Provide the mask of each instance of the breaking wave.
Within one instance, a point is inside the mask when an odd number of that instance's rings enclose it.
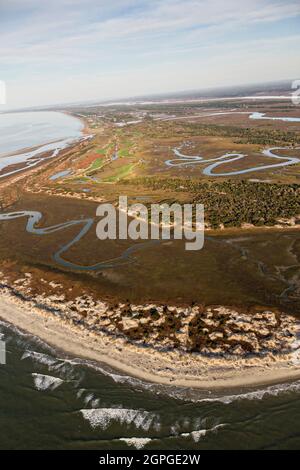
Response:
[[[224,404],[229,404],[235,401],[240,400],[261,400],[269,396],[277,396],[281,394],[287,393],[296,392],[300,391],[300,381],[296,381],[296,382],[280,384],[267,387],[263,389],[244,393],[242,394],[231,395],[227,395],[219,397],[209,398],[204,398],[196,401],[201,402],[220,402]]]
[[[150,438],[139,438],[134,437],[130,438],[120,438],[119,441],[121,441],[125,442],[128,446],[132,446],[139,450],[145,447],[148,443],[152,441],[152,439]]]
[[[175,437],[183,437],[192,438],[195,443],[199,442],[201,438],[202,438],[209,432],[215,432],[219,429],[224,427],[227,425],[226,424],[221,424],[223,423],[216,425],[209,429],[202,429],[189,432],[185,433],[182,433]]]
[[[141,429],[145,431],[149,430],[151,426],[158,424],[158,418],[155,414],[142,410],[138,410],[122,408],[98,408],[94,409],[81,409],[80,411],[83,416],[90,424],[93,429],[99,427],[103,430],[107,429],[113,422],[117,422],[121,424],[134,425],[137,429]]]
[[[59,378],[47,375],[35,373],[30,374],[32,375],[36,389],[40,391],[53,391],[63,383],[63,380]]]

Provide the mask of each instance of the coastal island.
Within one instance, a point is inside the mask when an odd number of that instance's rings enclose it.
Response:
[[[102,363],[146,381],[208,390],[239,386],[256,386],[300,377],[299,356],[299,321],[294,314],[299,305],[298,234],[300,215],[300,196],[296,168],[299,161],[298,116],[286,120],[282,111],[272,109],[272,105],[252,106],[259,113],[263,108],[278,130],[263,129],[249,112],[227,112],[225,104],[215,102],[215,112],[208,111],[198,114],[195,104],[188,110],[186,104],[166,105],[164,114],[153,113],[154,104],[124,109],[120,106],[96,110],[74,109],[72,114],[80,118],[85,135],[53,154],[29,155],[23,168],[3,167],[0,225],[2,237],[1,254],[1,318],[35,335],[68,354]],[[205,245],[203,250],[189,255],[178,240],[163,241],[157,245],[108,240],[100,243],[95,234],[95,216],[97,203],[111,201],[114,205],[121,194],[126,194],[131,202],[143,202],[147,208],[153,203],[205,204]],[[265,256],[267,249],[273,257]]]

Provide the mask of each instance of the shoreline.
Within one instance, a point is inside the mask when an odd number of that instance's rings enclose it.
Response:
[[[227,388],[256,387],[281,383],[300,378],[300,362],[297,366],[293,353],[284,356],[279,360],[262,358],[258,360],[253,358],[236,360],[220,358],[209,358],[191,354],[183,354],[177,351],[159,352],[154,350],[150,347],[138,347],[125,341],[121,338],[115,338],[102,333],[95,334],[79,326],[75,326],[51,313],[35,307],[34,302],[21,300],[2,290],[0,298],[0,319],[40,339],[54,348],[74,357],[78,357],[108,366],[124,374],[152,383],[198,389],[203,391],[222,390]]]
[[[42,143],[27,147],[21,148],[11,152],[7,152],[2,155],[2,158],[6,159],[24,156],[22,155],[32,154],[30,157],[20,162],[8,164],[8,165],[2,168],[1,172],[11,167],[12,167],[12,171],[0,175],[0,179],[2,178],[5,180],[19,176],[18,173],[21,173],[20,177],[28,173],[46,162],[62,155],[66,152],[73,150],[79,145],[93,137],[86,122],[73,114],[62,111],[56,111],[57,113],[62,114],[77,120],[81,123],[80,136],[72,138],[72,141],[68,143],[69,138],[65,138]],[[60,143],[62,147],[58,147]],[[58,146],[54,147],[56,143]],[[32,160],[34,163],[30,164]]]

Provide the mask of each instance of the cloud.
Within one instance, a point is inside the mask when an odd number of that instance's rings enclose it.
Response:
[[[299,21],[300,5],[298,0],[186,0],[115,0],[111,2],[103,0],[53,0],[46,2],[35,0],[11,0],[7,2],[0,2],[0,79],[13,80],[15,91],[19,87],[21,96],[22,83],[38,78],[41,82],[41,87],[50,80],[51,88],[60,97],[64,92],[69,98],[70,92],[65,88],[71,75],[78,83],[83,76],[86,88],[97,90],[95,77],[102,77],[99,92],[110,88],[103,85],[107,77],[113,77],[114,86],[124,88],[124,77],[130,77],[131,83],[127,84],[128,94],[134,86],[140,90],[138,79],[148,83],[145,72],[135,79],[132,70],[146,70],[153,77],[163,76],[165,68],[176,63],[177,70],[189,85],[194,78],[195,86],[198,82],[195,72],[201,79],[198,63],[204,67],[212,61],[235,54],[244,55],[256,53],[258,62],[267,49],[279,72],[280,66],[276,57],[285,57],[287,47],[296,48],[291,38],[295,35],[294,31],[281,33],[284,22]],[[187,61],[192,73],[191,78],[183,69]],[[89,93],[80,87],[82,100]],[[263,27],[264,34],[256,38],[257,31]],[[292,63],[285,72],[294,70],[296,64]],[[178,84],[185,81],[177,79]],[[48,96],[45,91],[45,103]],[[216,66],[211,72],[216,72]]]

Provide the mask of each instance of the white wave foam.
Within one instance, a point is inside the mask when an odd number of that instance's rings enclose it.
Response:
[[[64,380],[69,381],[76,381],[77,386],[79,384],[84,374],[75,372],[73,365],[69,363],[70,361],[58,358],[51,357],[50,355],[30,350],[26,350],[22,355],[21,360],[29,358],[35,362],[47,366],[49,371],[53,371],[63,377]]]
[[[98,407],[100,403],[100,399],[96,398],[94,394],[92,393],[88,393],[83,399],[84,402],[86,406],[89,405],[93,408],[97,408]]]
[[[29,336],[29,334],[21,330],[16,326],[5,321],[1,320],[0,321],[0,325],[5,327],[12,331],[14,333],[18,334],[20,336]]]
[[[124,442],[129,446],[133,446],[138,450],[143,448],[153,439],[149,438],[139,438],[133,437],[131,438],[120,438],[119,440]]]
[[[98,365],[85,360],[77,359],[71,360],[63,360],[65,364],[87,366],[113,379],[115,383],[128,383],[136,388],[138,387],[158,393],[164,393],[169,396],[186,401],[187,400],[193,402],[220,402],[224,404],[229,404],[235,401],[244,399],[253,400],[261,400],[268,396],[277,396],[284,393],[300,391],[300,381],[290,383],[286,383],[270,386],[263,389],[247,392],[242,394],[228,395],[219,397],[207,398],[187,397],[185,389],[175,389],[169,386],[165,387],[148,382],[148,383],[136,378],[111,372]],[[43,364],[48,365],[50,370],[59,370],[62,366],[61,359],[52,359],[49,355],[35,352],[33,351],[25,351],[21,359],[24,359],[30,357]],[[295,353],[294,362],[299,358],[295,356],[298,350]],[[154,424],[158,430],[159,427],[159,423]],[[93,405],[94,408],[99,405],[95,402]]]
[[[140,379],[127,375],[123,375],[112,372],[108,370],[104,367],[102,367],[98,364],[87,360],[77,358],[72,360],[69,360],[70,364],[84,366],[88,367],[97,372],[99,372],[103,375],[112,379],[116,383],[123,384],[127,384],[135,388],[135,389],[140,388],[144,390],[148,390],[153,391],[157,393],[160,393],[161,386],[150,382],[146,382]]]
[[[181,433],[180,436],[183,437],[193,437],[191,438],[195,441],[193,442],[199,442],[200,438],[206,435],[207,431],[206,429],[202,429],[204,430],[193,431],[189,433]]]
[[[5,321],[1,320],[0,321],[0,326],[3,326],[11,331],[18,336],[16,340],[18,344],[23,345],[27,343],[23,341],[22,342],[22,338],[33,340],[36,344],[40,345],[44,348],[45,348],[50,352],[54,354],[55,353],[55,349],[45,342],[38,337],[18,328],[18,327]]]
[[[36,389],[40,391],[54,390],[55,389],[63,383],[63,380],[59,378],[47,375],[46,375],[34,373],[30,374],[32,375]]]
[[[78,390],[76,394],[76,396],[78,399],[84,394],[85,390],[86,389],[82,388]]]
[[[46,354],[37,352],[36,351],[26,350],[23,354],[21,358],[21,360],[28,358],[32,359],[37,362],[41,364],[49,366],[53,366],[57,364],[57,360]]]
[[[300,381],[295,382],[276,385],[270,386],[263,389],[250,392],[247,392],[243,394],[229,395],[220,397],[210,398],[206,398],[198,400],[196,401],[200,402],[221,402],[225,404],[229,404],[235,401],[244,399],[251,400],[261,400],[268,396],[277,396],[284,393],[292,392],[296,392],[300,391]]]
[[[216,425],[209,429],[203,429],[197,430],[187,433],[182,433],[178,436],[185,437],[191,437],[196,443],[200,441],[201,438],[205,436],[208,432],[215,432],[219,429],[224,427],[227,425],[222,423],[217,425]]]
[[[112,422],[116,421],[121,424],[125,424],[129,425],[132,424],[138,429],[142,429],[148,431],[154,420],[157,418],[156,415],[143,410],[139,410],[120,408],[97,408],[95,409],[84,409],[80,410],[84,418],[89,421],[90,425],[94,428],[99,427],[104,430],[108,428]]]

